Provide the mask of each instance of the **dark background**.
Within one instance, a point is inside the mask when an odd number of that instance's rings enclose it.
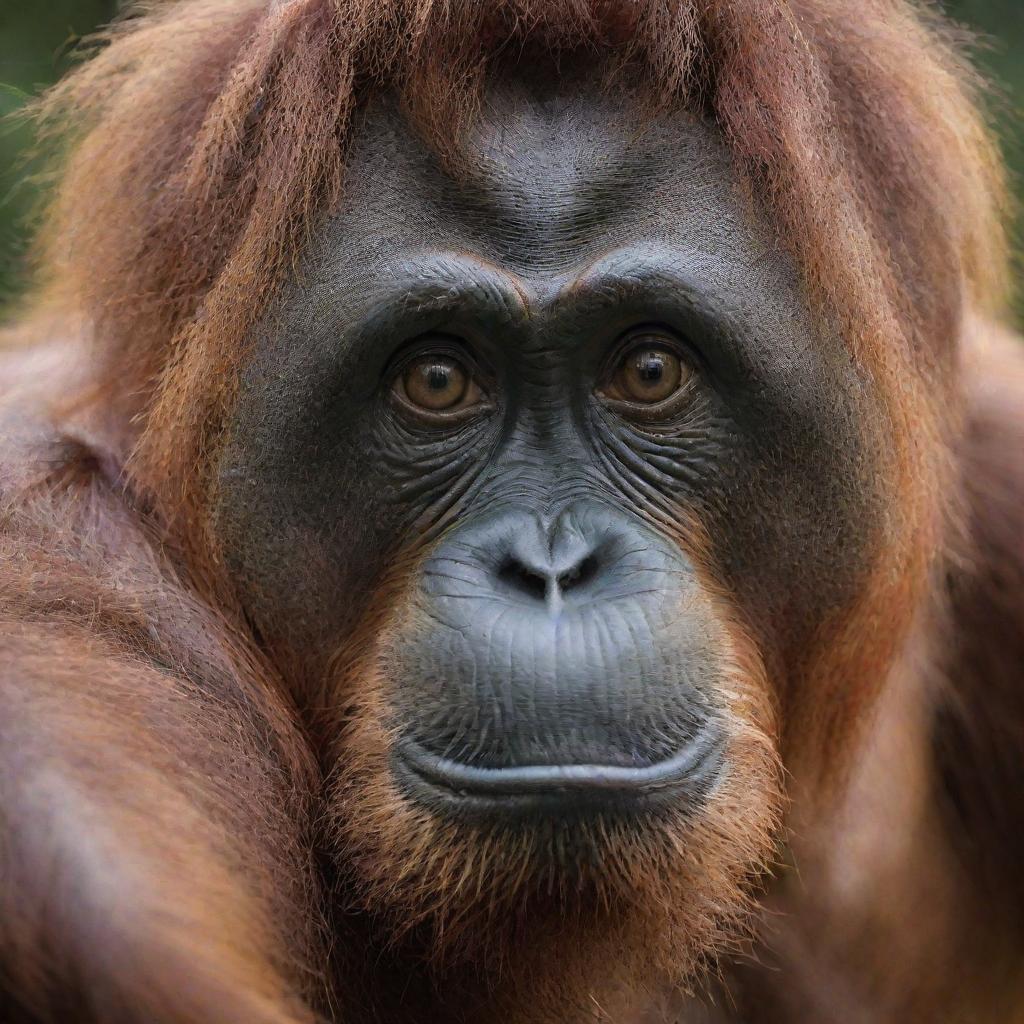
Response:
[[[13,112],[70,66],[68,55],[77,40],[114,15],[118,0],[0,0],[0,118]],[[1017,194],[1024,199],[1024,118],[1020,117],[1024,99],[1024,0],[948,0],[942,5],[955,19],[981,33],[977,59],[997,87],[993,107],[1013,173]],[[18,292],[36,190],[24,153],[31,136],[25,127],[9,119],[0,122],[0,312]],[[1017,313],[1024,320],[1024,297],[1018,296]],[[1018,239],[1023,220],[1018,216]]]

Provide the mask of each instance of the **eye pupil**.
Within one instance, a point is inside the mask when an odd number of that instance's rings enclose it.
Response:
[[[440,391],[444,390],[450,386],[450,373],[447,367],[435,364],[426,371],[426,383],[429,388],[436,391]]]
[[[646,383],[656,383],[660,381],[664,374],[664,364],[660,354],[649,353],[642,357],[638,362],[637,369],[639,377]]]

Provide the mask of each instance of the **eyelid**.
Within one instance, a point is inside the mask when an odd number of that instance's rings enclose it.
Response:
[[[661,348],[676,355],[685,367],[696,373],[698,368],[698,361],[694,356],[693,350],[672,329],[660,324],[654,323],[631,328],[622,333],[611,347],[603,362],[598,376],[599,388],[611,380],[630,351],[637,348]],[[644,346],[641,340],[648,337],[656,339]]]
[[[670,395],[661,402],[652,404],[634,402],[605,395],[600,396],[602,402],[606,407],[628,419],[644,421],[658,421],[667,419],[677,412],[691,400],[693,387],[693,376],[690,376]]]
[[[664,324],[656,322],[631,327],[620,333],[610,349],[606,362],[608,368],[616,364],[627,351],[636,346],[645,338],[654,339],[649,347],[663,347],[676,352],[684,357],[688,357],[689,349],[674,329]]]
[[[493,375],[464,341],[456,336],[439,332],[419,336],[402,345],[385,366],[382,375],[383,381],[392,381],[399,375],[415,360],[429,356],[446,356],[460,363],[465,369],[470,379],[479,382],[493,379]]]
[[[396,405],[409,417],[418,421],[438,426],[453,425],[475,418],[481,414],[491,410],[493,406],[486,393],[479,389],[481,400],[459,405],[447,410],[429,410],[416,405],[397,388],[389,388],[389,400]],[[471,380],[470,387],[474,385]]]

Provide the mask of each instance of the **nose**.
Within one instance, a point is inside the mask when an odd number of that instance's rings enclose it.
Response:
[[[496,555],[496,576],[501,588],[528,602],[542,602],[555,611],[567,601],[583,595],[598,579],[606,565],[607,538],[594,531],[594,524],[583,522],[569,509],[547,524],[538,516],[523,516],[512,530],[503,537]]]

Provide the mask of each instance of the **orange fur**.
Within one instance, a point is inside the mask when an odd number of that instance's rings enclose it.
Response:
[[[38,104],[38,125],[56,150],[55,190],[41,238],[38,287],[16,334],[75,354],[65,394],[28,384],[31,354],[5,363],[0,522],[0,962],[26,1019],[62,1020],[79,999],[96,1020],[363,1020],[389,998],[379,965],[359,963],[361,915],[406,984],[420,969],[449,996],[421,995],[434,1020],[633,1020],[636,990],[677,983],[699,989],[705,971],[721,972],[722,1019],[793,1020],[820,1020],[838,974],[845,984],[836,1020],[933,1020],[950,1005],[965,1019],[1014,1004],[1019,926],[1012,914],[976,951],[955,930],[964,906],[997,907],[1015,869],[1014,739],[1024,723],[1018,671],[985,642],[1024,633],[1020,501],[1024,472],[1000,458],[1021,441],[1020,386],[960,364],[964,325],[1000,314],[1006,286],[1002,169],[977,104],[978,86],[949,29],[924,6],[899,0],[277,0],[147,2],[95,42],[92,57]],[[593,852],[578,874],[550,872],[566,833],[504,835],[442,824],[407,805],[386,773],[387,703],[379,669],[412,566],[396,566],[359,631],[334,655],[325,681],[298,681],[268,663],[238,609],[207,522],[211,460],[235,398],[249,331],[294,266],[316,221],[341,202],[353,115],[374,95],[390,90],[454,172],[485,85],[521,47],[544,57],[588,49],[612,85],[635,89],[653,108],[696,108],[717,120],[746,188],[798,263],[816,316],[841,327],[854,358],[885,400],[895,457],[876,469],[889,486],[886,525],[860,596],[782,668],[763,664],[749,623],[737,622],[696,528],[678,530],[721,613],[721,644],[730,654],[730,773],[699,820],[668,819],[641,836],[605,822],[567,838]],[[902,807],[920,824],[876,880],[834,869],[861,813],[898,830]],[[917,956],[913,990],[904,998],[884,951]],[[859,803],[880,784],[864,763],[890,765],[891,800]],[[313,862],[321,840],[339,854],[339,878]],[[891,905],[906,906],[927,932],[919,947]],[[348,912],[327,923],[322,874]],[[794,809],[781,833],[780,752]],[[953,996],[944,971],[969,967],[970,991]],[[323,817],[314,752],[332,768]],[[878,863],[884,828],[868,832],[864,862]],[[783,969],[774,975],[741,963],[750,950]],[[905,725],[915,738],[906,764],[894,739]],[[980,366],[1019,366],[1011,354],[978,358]],[[794,734],[794,706],[814,709]],[[881,955],[864,936],[885,936]]]

